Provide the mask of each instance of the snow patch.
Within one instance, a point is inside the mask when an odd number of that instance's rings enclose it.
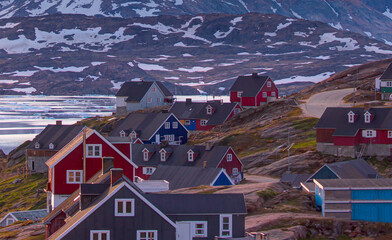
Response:
[[[18,80],[0,80],[0,84],[13,84],[19,82]]]
[[[8,23],[4,24],[6,25],[0,26],[0,29],[8,29],[13,28],[19,25],[21,23],[14,23],[10,22]]]
[[[194,56],[188,53],[185,53],[181,55],[184,57],[191,57]]]
[[[182,71],[190,73],[197,72],[205,72],[215,69],[211,67],[203,67],[195,66],[197,67],[187,68],[178,68],[179,71]]]
[[[167,69],[162,66],[154,64],[150,64],[140,63],[139,62],[138,67],[146,71],[172,71]]]
[[[387,7],[386,11],[382,14],[384,15],[392,20],[392,13],[388,7]]]
[[[339,30],[343,30],[343,28],[340,22],[336,23],[338,24],[329,23],[327,24],[334,28]]]
[[[390,50],[385,50],[378,48],[380,47],[374,46],[364,46],[364,49],[368,52],[373,52],[381,54],[392,54],[392,51]]]
[[[296,36],[303,37],[305,38],[310,36],[309,35],[303,32],[294,32],[295,37]]]
[[[292,14],[297,18],[302,19],[303,19],[303,17],[299,15],[299,14],[295,12],[291,9],[290,9]]]
[[[105,63],[107,62],[91,62],[92,67],[93,66],[97,66]]]
[[[12,76],[17,77],[29,77],[33,75],[35,75],[33,74],[39,71],[37,70],[32,70],[34,71],[28,70],[26,71],[16,71],[8,73],[2,73],[5,74],[12,74]]]
[[[334,74],[334,72],[324,72],[326,73],[321,73],[317,75],[313,76],[295,76],[288,78],[277,80],[274,81],[275,84],[281,84],[297,82],[310,82],[317,83],[322,81],[328,78]]]
[[[164,77],[164,79],[171,80],[177,80],[180,78],[178,77],[173,76],[171,77]]]
[[[335,36],[336,32],[332,33],[324,33],[324,34],[320,36],[320,40],[318,45],[320,45],[336,41],[346,44],[343,46],[337,46],[333,48],[339,51],[349,51],[357,49],[361,48],[360,47],[357,41],[351,38],[340,38]]]
[[[368,37],[372,37],[372,34],[369,32],[364,32]]]
[[[17,88],[7,89],[10,90],[17,92],[23,92],[27,94],[30,94],[36,91],[36,89],[32,87],[28,87],[30,88]]]
[[[49,70],[47,71],[58,72],[80,72],[84,71],[84,69],[88,68],[88,66],[78,67],[73,66],[62,68],[47,67],[33,66],[36,68],[42,71]]]
[[[115,80],[111,80],[112,85],[113,85],[112,89],[120,89],[123,84],[125,81],[123,81],[115,82]]]

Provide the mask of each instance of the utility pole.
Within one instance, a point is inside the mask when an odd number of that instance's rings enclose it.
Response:
[[[83,130],[83,183],[86,183],[86,127],[84,127]]]
[[[290,128],[288,128],[288,141],[287,145],[288,151],[288,173],[290,173]]]

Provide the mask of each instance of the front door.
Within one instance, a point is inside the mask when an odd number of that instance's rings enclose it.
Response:
[[[188,222],[177,222],[177,240],[191,240],[191,224]]]
[[[158,144],[160,144],[161,140],[160,142],[160,134],[156,134],[156,138],[155,142]]]

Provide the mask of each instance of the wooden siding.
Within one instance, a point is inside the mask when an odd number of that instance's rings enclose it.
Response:
[[[331,171],[327,166],[323,166],[315,175],[310,178],[311,179],[336,179],[339,177]]]
[[[179,141],[180,137],[182,139],[180,144],[184,144],[187,142],[188,134],[187,129],[180,124],[178,124],[178,129],[173,129],[172,127],[172,123],[175,122],[181,123],[173,116],[170,116],[167,120],[166,122],[170,122],[170,129],[165,129],[165,124],[163,124],[151,138],[152,139],[146,139],[142,141],[146,144],[148,144],[155,143],[156,139],[156,135],[159,134],[160,136],[161,141],[165,140],[164,139],[164,135],[175,135],[175,141]]]
[[[223,158],[219,165],[218,164],[217,168],[224,168],[229,176],[232,175],[233,169],[234,168],[238,168],[238,172],[240,173],[243,171],[241,162],[240,161],[236,156],[234,153],[235,152],[231,149],[229,149],[225,156]],[[228,154],[232,154],[232,161],[228,162],[227,160],[227,156]]]
[[[272,97],[272,92],[276,92],[275,93],[276,98],[278,98],[278,90],[276,86],[273,81],[269,78],[268,79],[258,94],[256,99],[257,103],[256,101],[257,106],[259,106],[262,104],[260,103],[265,103],[268,101],[268,97]],[[264,92],[268,93],[267,94],[267,97],[263,97],[262,94]],[[271,82],[271,87],[267,87],[267,82]]]
[[[336,129],[316,129],[316,142],[321,143],[333,143],[334,141],[333,136],[332,136],[335,130]]]
[[[46,239],[54,233],[64,225],[65,223],[66,214],[63,212],[62,212],[59,214],[54,218],[50,221],[50,223],[46,225]]]

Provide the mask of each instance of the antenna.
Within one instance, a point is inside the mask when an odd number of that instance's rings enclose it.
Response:
[[[84,127],[83,130],[83,183],[87,182],[86,181],[86,127]]]

